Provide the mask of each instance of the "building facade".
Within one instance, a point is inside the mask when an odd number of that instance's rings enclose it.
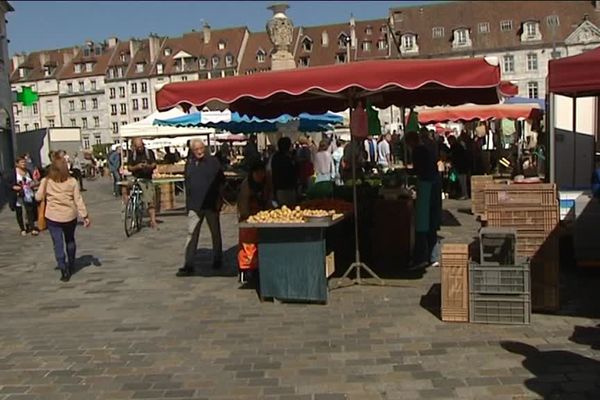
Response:
[[[8,46],[6,16],[7,13],[14,11],[11,5],[6,1],[0,1],[0,171],[5,171],[13,166],[14,148],[13,127],[12,98],[9,74],[11,70],[10,59],[8,53]]]

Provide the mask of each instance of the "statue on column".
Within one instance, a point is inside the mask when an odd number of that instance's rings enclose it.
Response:
[[[273,13],[272,17],[267,23],[266,28],[270,41],[274,44],[275,51],[272,55],[272,63],[271,70],[292,69],[296,67],[295,61],[292,53],[293,29],[293,23],[284,12],[290,7],[285,3],[279,3],[268,7]]]

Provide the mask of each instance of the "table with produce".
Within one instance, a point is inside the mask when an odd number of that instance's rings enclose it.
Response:
[[[255,228],[258,232],[259,272],[260,295],[262,299],[271,298],[283,301],[295,301],[327,303],[328,297],[328,277],[333,273],[335,252],[338,247],[332,245],[334,241],[329,239],[333,229],[350,216],[352,204],[337,200],[312,200],[294,208],[283,207],[278,209],[259,212],[240,224],[240,228]]]

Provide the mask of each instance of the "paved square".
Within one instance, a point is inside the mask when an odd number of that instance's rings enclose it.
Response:
[[[565,275],[565,305],[560,315],[533,315],[530,326],[493,326],[441,322],[435,314],[436,293],[434,284],[439,283],[439,269],[431,269],[420,279],[391,281],[387,287],[352,287],[333,291],[328,305],[260,303],[254,290],[240,288],[235,275],[236,216],[224,214],[222,222],[227,261],[225,271],[202,270],[201,277],[177,278],[173,275],[182,262],[185,227],[184,216],[165,216],[159,232],[146,229],[131,238],[124,238],[119,201],[110,196],[109,182],[89,182],[86,197],[94,227],[77,231],[79,263],[84,266],[67,284],[59,282],[47,231],[37,238],[21,238],[10,209],[0,212],[0,400],[52,399],[260,399],[293,400],[385,399],[600,399],[600,322],[598,318],[600,283],[599,274]],[[473,234],[476,226],[473,217],[457,209],[465,206],[447,201],[454,222],[442,230],[445,240],[461,241]],[[209,247],[208,228],[202,231],[202,247]]]

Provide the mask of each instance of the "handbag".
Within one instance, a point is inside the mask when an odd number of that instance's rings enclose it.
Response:
[[[41,231],[46,230],[47,228],[45,213],[46,204],[45,200],[43,200],[38,203],[37,208],[37,222],[38,230]]]

